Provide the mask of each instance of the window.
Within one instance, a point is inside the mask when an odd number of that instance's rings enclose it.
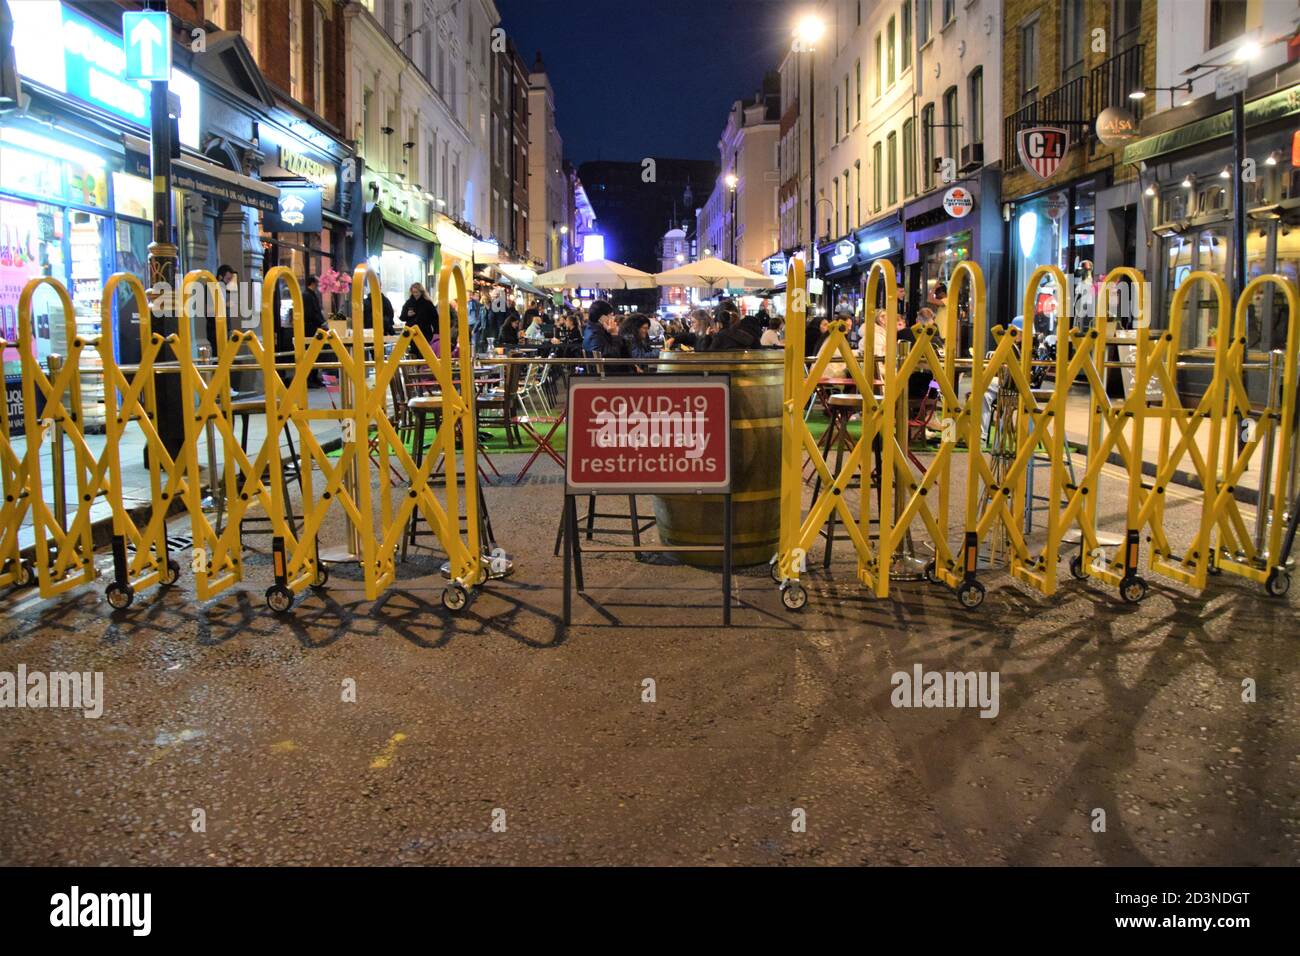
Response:
[[[862,222],[862,182],[861,161],[859,158],[855,163],[856,191],[856,222]]]
[[[873,212],[879,212],[882,207],[882,143],[878,141],[873,144],[872,172],[873,188]]]
[[[892,131],[887,136],[887,165],[888,203],[892,206],[898,202],[897,133]]]
[[[885,36],[886,50],[886,60],[887,86],[892,88],[896,78],[896,23],[895,18],[891,17],[888,22]]]
[[[396,0],[384,0],[383,5],[383,15],[382,22],[385,30],[391,37],[396,33],[395,14]],[[258,0],[253,1],[258,3]]]
[[[325,85],[324,17],[320,10],[313,8],[312,13],[313,83],[314,95],[314,109],[319,114],[324,114],[326,106]]]
[[[856,121],[860,122],[862,118],[862,84],[861,61],[857,60],[855,63],[855,81],[856,95],[855,99]]]
[[[957,87],[953,86],[946,91],[943,98],[944,110],[944,156],[955,160],[958,155],[958,132],[959,128],[958,105],[958,94]]]
[[[848,74],[844,75],[844,126],[845,134],[847,137],[851,125],[850,116],[850,79]]]
[[[362,96],[362,116],[358,147],[358,151],[364,155],[367,151],[367,145],[373,142],[370,135],[371,131],[371,124],[373,93],[371,89],[364,89]]]
[[[982,67],[977,67],[970,75],[968,82],[968,110],[969,114],[968,141],[973,144],[981,144],[983,140],[984,116]]]
[[[882,34],[876,33],[874,41],[874,66],[873,70],[874,82],[874,94],[876,98],[880,97],[882,90],[882,74],[884,66],[882,59]]]
[[[1116,52],[1121,52],[1134,46],[1138,43],[1140,30],[1140,0],[1115,0],[1113,21],[1114,21],[1115,48]]]
[[[902,129],[903,141],[902,145],[903,155],[903,187],[905,196],[913,196],[917,190],[915,128],[915,123],[913,119],[909,118],[904,121]]]
[[[907,0],[902,4],[901,19],[901,60],[900,71],[905,71],[910,68],[912,56],[912,9],[911,0]]]
[[[422,31],[422,44],[423,48],[422,57],[422,71],[427,79],[433,74],[433,45],[437,30],[434,26],[428,25]],[[425,23],[429,25],[432,18],[432,11],[426,4],[425,11]]]
[[[838,143],[841,138],[840,103],[840,89],[836,87],[834,95],[834,138],[833,142]]]
[[[241,33],[255,61],[260,61],[260,21],[258,5],[258,0],[241,0]]]
[[[303,15],[302,0],[290,0],[288,9],[289,17],[289,91],[292,98],[302,103],[306,98],[303,91],[305,78],[304,73]]]
[[[1036,18],[1022,25],[1020,29],[1020,55],[1019,70],[1020,104],[1022,108],[1037,100],[1039,64],[1038,55],[1038,22]]]
[[[1062,85],[1083,77],[1084,43],[1084,3],[1062,3],[1061,8],[1062,13],[1060,62]]]
[[[942,13],[942,25],[945,26],[954,20],[956,13],[956,5],[955,0],[943,0]],[[1082,3],[1072,4],[1067,0],[1067,5],[1077,5],[1082,7]]]
[[[840,215],[840,181],[837,176],[833,181],[833,209],[834,225],[832,231],[833,235],[839,235],[840,231],[840,223],[839,219]]]
[[[930,38],[931,0],[916,0],[916,20],[917,40],[919,45],[924,45]]]
[[[933,185],[933,162],[934,156],[933,143],[933,129],[935,108],[932,102],[923,108],[921,114],[921,165],[924,185],[927,190]]]
[[[402,48],[408,59],[413,58],[413,37],[414,19],[413,5],[409,0],[403,4],[402,25]]]
[[[436,131],[426,145],[425,168],[423,181],[426,189],[436,197],[438,195],[436,177],[435,159],[437,147]]]
[[[1206,49],[1212,49],[1239,37],[1245,32],[1247,7],[1245,0],[1211,0],[1209,14],[1209,45]]]

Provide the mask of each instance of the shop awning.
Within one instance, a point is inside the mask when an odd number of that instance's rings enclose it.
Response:
[[[1147,160],[1232,134],[1232,111],[1226,110],[1213,116],[1133,142],[1124,148],[1121,162],[1129,164]],[[1247,128],[1300,114],[1300,84],[1245,103],[1244,120]]]
[[[416,239],[435,244],[439,244],[439,238],[434,232],[395,213],[379,205],[376,205],[386,225]]]
[[[553,299],[555,294],[553,291],[543,290],[523,280],[512,277],[503,273],[498,277],[498,281],[502,283],[519,289],[529,294],[536,295],[549,301]]]
[[[172,160],[172,177],[174,187],[204,194],[217,199],[232,201],[264,211],[276,211],[281,191],[274,186],[233,171],[196,155],[186,154],[181,158]],[[128,165],[149,170],[149,144],[146,140],[123,133],[123,143],[127,153]]]

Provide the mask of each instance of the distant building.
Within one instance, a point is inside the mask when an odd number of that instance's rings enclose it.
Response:
[[[566,177],[563,167],[563,146],[556,124],[555,97],[539,51],[529,76],[528,111],[530,242],[532,255],[542,262],[545,272],[564,264],[561,252],[562,227],[566,232],[569,201],[566,195]]]
[[[763,259],[780,249],[777,198],[780,182],[777,152],[781,111],[779,72],[767,74],[762,89],[751,100],[734,102],[719,144],[721,161],[723,258],[748,269],[760,272]],[[730,176],[736,177],[733,185],[729,181]]]
[[[687,262],[690,257],[690,244],[686,229],[679,227],[673,227],[666,232],[661,241],[659,271],[667,271]],[[661,287],[660,307],[683,312],[689,305],[689,289],[678,287]]]
[[[595,161],[584,163],[579,167],[579,174],[600,224],[599,233],[604,236],[607,257],[646,271],[657,271],[664,223],[689,223],[695,203],[712,189],[717,179],[718,164],[707,160],[685,160],[656,157],[639,162]]]

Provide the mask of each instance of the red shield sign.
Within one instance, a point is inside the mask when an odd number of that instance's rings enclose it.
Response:
[[[1066,154],[1069,143],[1067,130],[1054,127],[1031,127],[1019,131],[1017,138],[1018,153],[1024,167],[1043,180],[1049,179],[1058,169]]]

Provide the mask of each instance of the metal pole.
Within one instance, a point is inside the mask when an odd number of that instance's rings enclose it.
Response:
[[[724,524],[722,566],[723,616],[723,625],[728,627],[731,623],[732,583],[732,555],[733,521],[732,493],[728,492],[725,497],[723,518]]]
[[[1262,437],[1263,444],[1258,483],[1258,492],[1256,510],[1254,544],[1257,552],[1262,552],[1272,512],[1270,504],[1271,492],[1270,474],[1272,470],[1277,426],[1274,420],[1261,416],[1255,427],[1267,430]],[[1269,366],[1265,406],[1271,408],[1277,395],[1280,378],[1279,370],[1282,352],[1272,350],[1269,354]]]
[[[53,423],[53,432],[51,448],[53,479],[54,513],[56,521],[61,530],[66,533],[67,525],[66,481],[63,428],[57,420]],[[50,354],[47,360],[48,376],[52,382],[63,366],[63,357],[57,354]]]
[[[209,418],[205,424],[205,436],[207,449],[208,479],[210,494],[216,513],[216,530],[218,534],[222,533],[224,517],[224,486],[217,469],[216,438],[214,421]],[[211,346],[203,345],[198,348],[198,358],[200,366],[209,365],[211,358]],[[201,370],[200,375],[205,384],[211,384],[211,374]]]
[[[150,307],[161,328],[155,329],[165,336],[177,331],[176,304],[176,276],[179,252],[173,241],[172,179],[171,156],[173,147],[168,98],[168,80],[151,81],[150,172],[153,185],[153,240],[148,247]],[[174,457],[184,445],[184,440],[179,377],[166,376],[157,383],[158,431],[167,453]],[[166,12],[166,0],[149,0],[149,9]],[[172,43],[170,35],[163,38],[165,43]]]
[[[814,105],[815,87],[815,52],[811,47],[808,51],[809,63],[809,93],[808,97],[809,109],[808,121],[809,169],[809,223],[808,246],[808,276],[816,277],[816,214],[815,179],[815,130],[814,121],[815,109]]]
[[[1245,155],[1244,104],[1244,90],[1233,94],[1233,138],[1234,152],[1233,191],[1234,220],[1233,224],[1234,262],[1234,280],[1233,299],[1239,297],[1246,284],[1246,216],[1244,192],[1242,177]]]

